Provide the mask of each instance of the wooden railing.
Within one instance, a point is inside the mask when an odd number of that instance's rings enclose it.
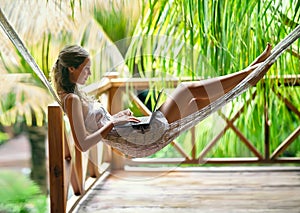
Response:
[[[52,212],[70,212],[90,188],[97,180],[106,178],[110,167],[111,157],[109,148],[103,144],[100,143],[96,146],[92,148],[87,152],[83,153],[74,146],[73,140],[71,132],[67,129],[68,121],[64,117],[63,111],[58,104],[48,105],[48,116],[49,166],[50,206]]]
[[[233,123],[241,114],[243,110],[251,100],[251,99],[230,119],[220,112],[219,115],[225,120],[227,124],[221,133],[215,136],[199,154],[196,153],[197,147],[195,132],[195,128],[191,128],[191,142],[192,150],[188,153],[175,140],[171,144],[182,158],[158,158],[127,159],[119,153],[102,143],[100,143],[85,153],[80,152],[74,145],[73,140],[68,121],[59,105],[55,104],[49,105],[48,110],[49,171],[51,212],[71,212],[92,186],[98,181],[105,179],[109,174],[109,170],[119,169],[123,169],[125,165],[154,164],[189,164],[214,163],[300,163],[300,158],[295,157],[289,158],[280,158],[279,156],[300,134],[300,125],[283,141],[273,153],[270,153],[269,124],[268,119],[265,119],[265,142],[264,153],[260,153],[244,135],[237,129]],[[124,108],[120,103],[128,85],[132,86],[136,89],[147,89],[151,83],[161,79],[121,79],[116,76],[110,76],[102,80],[102,84],[92,84],[85,88],[85,92],[97,96],[105,96],[107,103],[108,109],[111,113],[115,113]],[[233,130],[255,157],[241,158],[205,158],[206,154],[215,146],[217,142],[228,129]],[[289,109],[295,113],[300,121],[300,113],[297,107],[287,99],[277,92],[277,96],[284,102]],[[284,82],[285,86],[300,86],[300,76],[286,77]],[[134,94],[130,94],[131,101],[132,99],[144,114],[146,114],[150,112],[139,100]],[[176,79],[168,79],[168,85],[175,86],[180,82]],[[268,117],[266,109],[264,116]],[[253,92],[252,98],[256,95]]]

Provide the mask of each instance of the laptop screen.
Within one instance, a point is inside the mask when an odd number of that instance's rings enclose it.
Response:
[[[163,89],[161,89],[155,102],[155,103],[151,116],[150,121],[151,123],[151,121],[154,116],[153,112],[157,111],[158,107],[158,103],[161,97],[161,95],[163,91]]]

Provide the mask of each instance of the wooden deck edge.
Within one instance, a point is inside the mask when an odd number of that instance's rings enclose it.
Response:
[[[88,197],[90,193],[93,189],[93,187],[98,185],[99,183],[103,182],[110,176],[110,172],[109,171],[105,171],[96,181],[91,181],[89,184],[87,180],[87,184],[85,189],[86,193],[82,195],[78,196],[74,195],[73,196],[69,198],[67,205],[67,211],[65,212],[72,212],[76,211],[77,207],[78,209],[80,205],[80,203],[84,202],[84,200]]]
[[[299,172],[300,170],[300,166],[227,166],[217,167],[213,166],[205,167],[156,167],[141,167],[129,166],[125,166],[125,172],[142,172],[140,171],[147,172]]]
[[[300,158],[298,157],[282,157],[274,159],[260,159],[256,157],[233,157],[231,158],[212,158],[194,159],[190,160],[185,158],[141,158],[127,159],[126,162],[127,165],[131,165],[152,164],[194,164],[198,165],[217,164],[256,164],[254,163],[261,164],[267,164],[276,163],[283,164],[290,163],[299,164],[300,162]]]

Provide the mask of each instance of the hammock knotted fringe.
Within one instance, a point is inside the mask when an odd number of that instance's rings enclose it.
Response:
[[[297,27],[272,49],[270,56],[248,76],[233,89],[222,97],[216,100],[200,110],[188,116],[169,124],[167,131],[157,140],[150,144],[140,145],[142,144],[135,144],[125,140],[121,137],[115,136],[110,136],[108,140],[103,138],[103,142],[118,150],[126,155],[133,157],[145,157],[155,153],[163,148],[171,142],[183,132],[191,128],[210,115],[218,110],[227,103],[231,101],[240,95],[250,87],[253,80],[263,76],[268,69],[289,46],[300,37],[300,24]],[[58,98],[51,85],[19,37],[7,20],[0,7],[0,24],[2,28],[12,42],[33,70],[41,80],[59,104],[61,105],[60,99]]]

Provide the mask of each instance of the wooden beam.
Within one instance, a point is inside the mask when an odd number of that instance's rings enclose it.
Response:
[[[252,150],[252,153],[260,159],[263,159],[262,155],[261,155],[248,139],[238,130],[230,120],[225,117],[224,119],[225,119],[227,123],[230,127],[244,143],[250,150],[251,152]]]
[[[98,148],[96,144],[95,146],[91,148],[89,152],[88,167],[88,172],[91,177],[95,178],[100,176],[99,168],[97,167],[103,162],[99,162],[99,157]]]
[[[204,158],[205,156],[216,143],[225,133],[230,127],[228,123],[224,129],[223,127],[223,129],[216,137],[212,139],[209,143],[202,151],[199,155],[198,160],[200,160]],[[256,95],[256,91],[254,91],[254,92],[244,105],[242,106],[234,116],[234,117],[229,120],[233,123],[236,119],[240,118],[239,117],[242,113],[246,106],[250,104],[250,102],[254,99]],[[227,119],[225,115],[223,113],[223,118]]]
[[[154,82],[161,81],[161,78],[112,78],[108,76],[108,77],[104,78],[99,84],[99,82],[88,85],[82,89],[87,93],[97,96],[98,96],[106,92],[112,88],[121,87],[126,88],[124,87],[131,86],[136,89],[147,89],[149,88],[149,84],[150,82]],[[280,85],[282,84],[285,86],[300,86],[300,75],[286,75],[282,76],[268,76],[268,79],[272,82],[270,83]],[[181,82],[191,81],[194,80],[189,77],[182,77],[180,78],[168,78],[164,79],[164,81],[169,83],[170,88],[175,87]],[[264,83],[266,79],[264,78],[260,80],[262,84]],[[205,78],[200,78],[196,80],[198,81],[203,79]],[[283,79],[283,82],[279,81],[279,79]]]
[[[265,85],[264,86],[264,104],[264,149],[265,159],[269,159],[270,157],[270,129],[269,120],[268,107],[267,94],[265,90],[266,90]]]
[[[180,145],[181,144],[176,143],[178,142],[173,141],[172,140],[171,145],[173,145],[173,146],[181,155],[187,159],[191,159],[191,158],[183,149]]]
[[[201,161],[211,149],[218,141],[224,134],[229,128],[228,124],[222,131],[209,142],[207,146],[203,149],[199,155],[198,160],[199,161]]]
[[[109,91],[108,101],[108,105],[109,109],[107,110],[112,114],[113,114],[117,113],[123,109],[122,94],[123,96],[125,88],[119,87],[112,87]],[[112,158],[112,162],[111,168],[114,170],[120,170],[124,169],[124,160],[125,158],[122,152],[121,154],[113,149],[110,150],[112,150],[111,154]]]
[[[82,152],[75,147],[75,158],[72,163],[74,164],[74,170],[73,168],[74,173],[72,174],[75,174],[78,185],[78,189],[75,191],[74,189],[74,193],[77,195],[81,195],[84,194],[84,185],[85,177],[83,167],[83,156]]]
[[[295,113],[298,117],[299,119],[300,117],[300,111],[286,98],[281,94],[279,92],[275,92],[273,88],[274,93],[278,96],[280,100],[282,100],[289,109]]]
[[[191,131],[192,139],[191,137],[191,141],[192,151],[191,149],[192,158],[195,159],[196,157],[196,147],[197,149],[196,144],[196,136],[195,127],[192,127],[190,131]]]
[[[273,153],[271,156],[271,159],[275,159],[276,158],[291,144],[300,134],[300,126],[298,126],[298,127],[285,141],[284,140]]]
[[[61,108],[57,104],[53,104],[48,106],[48,136],[49,168],[49,177],[50,185],[49,183],[50,191],[50,210],[52,213],[61,212],[66,212],[67,194],[67,185],[65,185],[65,166],[64,137],[64,133],[63,116]]]
[[[205,158],[198,160],[199,159],[194,159],[190,160],[183,158],[138,158],[127,160],[127,165],[131,166],[151,164],[177,164],[175,165],[184,164],[251,164],[255,163],[257,164],[261,163],[265,164],[265,163],[269,164],[282,163],[300,163],[300,158],[298,157],[283,158],[269,159],[259,159],[256,157],[236,157],[238,158],[230,157],[226,157],[224,158]]]

